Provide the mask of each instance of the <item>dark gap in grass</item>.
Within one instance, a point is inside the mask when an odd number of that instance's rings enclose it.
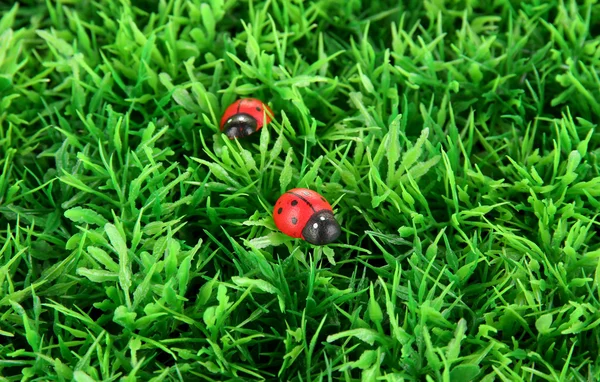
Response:
[[[152,349],[154,352],[153,356],[156,363],[160,365],[164,368],[171,367],[175,366],[177,362],[174,360],[172,355],[166,352],[161,349]],[[147,351],[150,352],[150,350]]]
[[[29,366],[21,365],[19,366],[4,366],[2,369],[3,374],[8,375],[20,375],[24,374],[22,372],[23,368]],[[14,348],[17,349],[28,349],[29,345],[24,343],[22,347]],[[26,362],[29,364],[31,361]]]
[[[129,119],[130,130],[137,131],[141,130],[147,126],[149,122],[155,122],[155,118],[153,114],[147,114],[147,106],[141,104],[137,104],[131,109],[123,107],[121,111],[119,107],[115,108],[115,105],[112,105],[115,112],[122,113],[123,115],[124,122],[126,122],[125,118]],[[128,136],[131,137],[129,143],[131,148],[135,148],[139,144],[138,137],[131,134]],[[124,130],[125,125],[120,129]]]
[[[181,237],[188,245],[192,245],[201,239],[205,242],[210,238],[204,233],[204,229],[207,229],[206,225],[207,219],[202,219],[205,218],[205,212],[203,212],[203,207],[199,206],[198,205],[196,213],[190,213],[189,210],[187,214],[188,220],[188,224],[182,228],[179,232]]]
[[[157,1],[147,0],[136,0],[134,6],[135,8],[148,14],[159,14],[159,9]],[[139,25],[142,25],[148,21],[148,17],[140,15],[139,13],[136,13],[137,20],[136,20]]]

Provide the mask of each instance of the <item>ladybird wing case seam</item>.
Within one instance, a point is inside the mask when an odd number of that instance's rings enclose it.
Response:
[[[295,195],[310,205],[314,212],[318,212],[319,210],[324,209],[332,211],[332,208],[328,201],[321,195],[314,191],[306,189],[302,189],[296,188],[298,189],[294,189],[287,191]]]
[[[309,200],[303,196],[298,193],[290,191],[287,192],[292,195],[301,201],[307,204],[307,206],[311,208],[313,212],[316,212],[316,210],[310,200]]]

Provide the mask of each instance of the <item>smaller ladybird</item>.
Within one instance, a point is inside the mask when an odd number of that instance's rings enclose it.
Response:
[[[341,235],[341,229],[333,214],[332,208],[325,198],[318,193],[309,189],[299,188],[294,188],[281,195],[275,204],[273,212],[274,221],[279,230],[291,237],[296,238],[300,238],[314,245],[323,245],[328,244],[336,240]]]
[[[260,100],[253,98],[244,98],[238,100],[227,107],[220,122],[220,129],[229,139],[233,139],[246,137],[261,129],[266,124],[271,123],[272,110]]]

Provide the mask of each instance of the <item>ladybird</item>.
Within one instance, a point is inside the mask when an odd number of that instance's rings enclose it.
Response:
[[[323,245],[328,244],[336,240],[341,235],[341,229],[333,214],[332,208],[325,198],[315,191],[303,188],[294,188],[281,195],[275,204],[273,212],[274,221],[278,229],[285,234],[294,238],[300,238],[314,245]]]
[[[248,136],[261,129],[265,124],[270,122],[273,114],[270,108],[260,100],[253,98],[244,98],[238,100],[227,107],[222,117],[220,124],[221,131],[224,132],[229,139],[242,138]]]

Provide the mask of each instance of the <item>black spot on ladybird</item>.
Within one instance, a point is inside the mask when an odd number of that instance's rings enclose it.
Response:
[[[292,224],[295,224],[293,225],[297,224],[297,219],[296,217],[292,217],[291,220]]]
[[[260,107],[256,107],[256,110],[260,112],[261,110],[261,108]]]
[[[292,206],[296,206],[298,203],[298,201],[297,200],[293,200],[291,203]]]
[[[279,214],[281,214],[283,210],[284,209],[280,207],[277,212]]]

